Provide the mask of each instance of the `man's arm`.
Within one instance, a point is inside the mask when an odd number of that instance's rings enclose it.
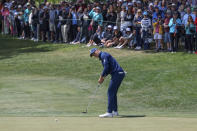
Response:
[[[98,81],[101,85],[102,84],[104,80],[104,79],[109,73],[109,63],[108,56],[105,56],[103,60],[103,64],[104,68],[102,73]]]

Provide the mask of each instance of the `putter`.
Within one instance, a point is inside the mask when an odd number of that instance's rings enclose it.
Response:
[[[91,101],[89,101],[85,111],[81,112],[83,113],[86,114],[84,113],[88,113],[88,109],[92,103],[94,99],[93,97],[92,99],[89,100]],[[101,85],[99,83],[93,95],[94,97],[96,95],[98,88],[100,88]]]

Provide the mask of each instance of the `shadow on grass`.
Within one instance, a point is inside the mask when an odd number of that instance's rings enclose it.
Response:
[[[146,115],[120,115],[115,117],[116,118],[135,118],[142,117],[146,117]]]
[[[12,58],[22,53],[32,53],[47,52],[52,51],[58,49],[58,47],[54,46],[49,46],[49,43],[44,43],[40,42],[36,43],[32,41],[28,40],[20,40],[12,38],[7,36],[2,36],[1,34],[0,39],[0,60]]]

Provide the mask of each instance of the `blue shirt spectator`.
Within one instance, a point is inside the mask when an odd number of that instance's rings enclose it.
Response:
[[[97,9],[93,8],[89,14],[89,15],[93,20],[94,22],[98,22],[98,23],[101,27],[103,23],[103,17],[101,13],[100,12],[100,8],[98,7],[95,8]],[[96,11],[95,12],[95,10],[96,10]]]

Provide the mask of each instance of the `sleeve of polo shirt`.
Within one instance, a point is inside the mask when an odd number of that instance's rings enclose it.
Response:
[[[103,64],[104,68],[103,71],[101,75],[102,77],[106,77],[109,73],[109,56],[107,56],[105,55],[103,59]]]

